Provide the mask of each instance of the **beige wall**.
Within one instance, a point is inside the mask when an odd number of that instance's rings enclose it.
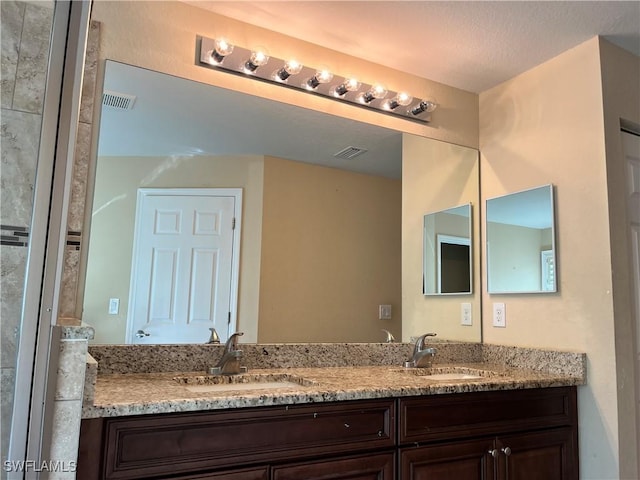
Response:
[[[309,341],[322,342],[381,342],[384,338],[381,329],[388,329],[399,339],[402,318],[400,285],[401,217],[401,181],[273,158],[265,157],[264,179],[263,250],[261,270],[259,341],[264,343]],[[378,320],[378,304],[392,304],[393,320]]]
[[[610,224],[609,229],[612,259],[613,302],[615,325],[615,335],[619,418],[620,478],[640,478],[640,439],[636,438],[633,417],[638,423],[640,414],[640,397],[636,397],[634,407],[634,368],[640,368],[633,351],[633,291],[628,228],[629,222],[625,203],[629,175],[621,146],[620,133],[620,119],[633,123],[640,132],[640,58],[611,44],[600,38],[600,53],[601,57],[607,166],[607,176]],[[640,385],[636,385],[636,389],[640,393]]]
[[[478,100],[477,95],[369,62],[225,17],[179,2],[146,2],[98,1],[93,4],[92,19],[102,22],[100,60],[109,59],[243,92],[396,129],[477,148],[478,136]],[[312,95],[202,67],[195,65],[196,34],[213,38],[224,36],[240,46],[265,45],[272,56],[280,58],[299,58],[309,65],[323,65],[339,74],[354,74],[366,81],[380,82],[390,89],[408,91],[418,98],[433,96],[441,106],[433,115],[433,121],[428,125],[401,119]],[[102,61],[100,68],[105,69]]]
[[[594,38],[519,76],[480,95],[480,138],[483,199],[550,183],[556,186],[558,293],[535,295],[483,295],[483,338],[490,343],[555,348],[587,352],[588,376],[587,385],[579,388],[580,467],[582,478],[605,479],[620,478],[619,459],[629,455],[635,445],[619,445],[618,433],[619,425],[616,384],[615,333],[606,161],[599,40]],[[492,328],[491,309],[494,301],[506,302],[507,328]]]
[[[248,342],[256,341],[257,335],[259,272],[261,249],[263,169],[263,156],[192,157],[101,157],[98,162],[87,268],[83,320],[96,328],[95,343],[124,343],[129,295],[137,190],[142,187],[155,188],[221,188],[230,187],[243,189],[243,208],[238,315],[238,330],[244,332]],[[120,298],[119,315],[108,315],[107,310],[109,298]]]
[[[476,342],[481,340],[479,261],[479,169],[478,152],[475,150],[411,135],[403,135],[402,212],[402,339],[408,342],[411,337],[435,331],[439,338]],[[424,296],[422,287],[423,265],[423,218],[425,214],[459,206],[468,203],[472,203],[473,250],[473,295]],[[460,325],[462,302],[472,302],[473,326]]]
[[[541,264],[541,250],[550,249],[551,245],[549,241],[551,229],[539,229],[494,222],[486,222],[486,234],[489,238],[486,248],[487,264],[487,290],[493,292],[502,292],[518,290],[524,292],[534,292],[540,290],[542,273]]]

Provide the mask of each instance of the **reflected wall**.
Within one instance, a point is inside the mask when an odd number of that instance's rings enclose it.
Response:
[[[479,160],[477,151],[467,147],[439,142],[408,134],[403,134],[403,152],[402,249],[403,341],[427,332],[436,332],[440,339],[467,341],[481,341],[480,300],[479,240]],[[423,291],[423,245],[424,215],[462,205],[471,202],[472,250],[473,263],[472,268],[472,293],[441,296],[424,296]],[[461,325],[461,303],[471,303],[472,313],[472,325]]]

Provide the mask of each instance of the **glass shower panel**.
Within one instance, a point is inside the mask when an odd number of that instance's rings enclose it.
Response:
[[[37,167],[45,88],[47,76],[54,8],[54,1],[1,1],[0,5],[2,21],[1,44],[2,49],[1,66],[1,140],[0,257],[0,286],[2,297],[0,314],[1,390],[0,421],[2,425],[0,443],[2,462],[6,459],[10,436],[18,346],[20,336],[26,269],[29,252],[34,187]],[[6,474],[3,468],[1,475],[4,479]]]

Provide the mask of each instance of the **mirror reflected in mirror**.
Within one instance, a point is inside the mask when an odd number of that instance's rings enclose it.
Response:
[[[553,186],[547,185],[490,199],[486,203],[486,244],[488,293],[533,293],[556,292],[557,283],[554,217]]]
[[[424,280],[423,293],[427,295],[468,294],[472,293],[472,248],[471,205],[468,204],[424,215],[424,241],[423,276]]]

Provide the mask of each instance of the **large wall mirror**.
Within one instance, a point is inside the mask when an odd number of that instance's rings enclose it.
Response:
[[[554,219],[553,185],[543,186],[490,199],[486,203],[486,233],[487,279],[489,293],[534,293],[555,292],[557,288],[556,259]]]
[[[236,299],[232,301],[220,333],[222,338],[234,330],[245,332],[244,342],[382,342],[385,337],[381,329],[390,330],[396,338],[402,338],[401,247],[403,132],[396,131],[107,60],[104,81],[104,99],[101,112],[82,320],[96,328],[95,343],[126,344],[134,258],[134,243],[139,190],[162,189],[239,189],[242,193],[241,206]],[[197,317],[166,295],[159,297],[159,323],[202,321],[204,327],[214,301],[209,298]],[[183,261],[180,267],[167,255],[149,263],[171,272],[187,264],[204,265],[203,271],[211,271],[214,264],[206,254],[201,262]],[[159,341],[151,321],[144,329],[145,335],[131,339],[135,343],[181,343],[174,335],[171,342]],[[392,319],[379,319],[379,305],[392,305]],[[200,225],[216,225],[215,215],[202,216],[211,221]],[[181,295],[188,299],[195,295],[187,288]],[[191,342],[207,342],[208,328],[206,334]],[[438,325],[431,323],[423,328],[438,331]],[[197,278],[198,273],[192,271],[183,278]],[[175,210],[175,203],[169,203],[165,210]],[[177,223],[165,222],[172,230]]]
[[[424,243],[423,274],[424,280],[423,291],[425,295],[472,294],[473,276],[472,243],[471,204],[467,204],[424,215]]]

